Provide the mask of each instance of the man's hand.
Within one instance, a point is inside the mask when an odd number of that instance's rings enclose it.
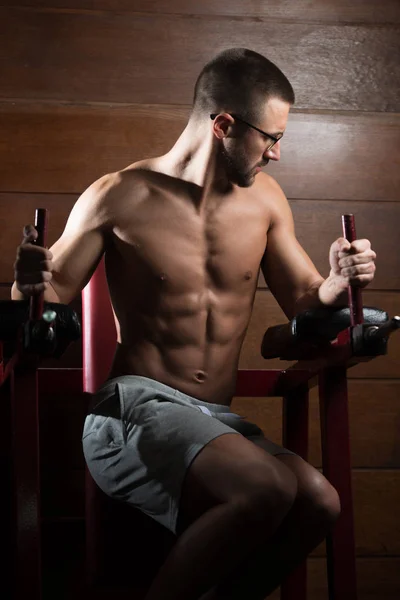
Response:
[[[356,240],[351,243],[343,238],[339,238],[332,244],[330,249],[329,258],[331,269],[331,275],[338,277],[341,281],[345,290],[350,285],[364,287],[370,283],[373,279],[376,268],[375,265],[376,254],[371,248],[370,242],[366,239]]]
[[[375,264],[376,254],[371,248],[369,240],[364,239],[356,240],[351,243],[344,238],[338,238],[331,246],[329,254],[329,259],[331,270],[329,277],[324,281],[319,290],[319,298],[322,303],[326,305],[332,305],[340,301],[349,285],[360,287],[362,288],[366,286],[373,280],[376,268]]]
[[[45,248],[36,245],[32,243],[37,239],[38,234],[36,229],[31,224],[24,227],[24,236],[21,245],[18,247],[16,260],[14,264],[15,279],[17,288],[24,296],[29,296],[37,294],[47,289],[49,282],[52,278],[52,272],[53,268],[52,259],[52,253]]]

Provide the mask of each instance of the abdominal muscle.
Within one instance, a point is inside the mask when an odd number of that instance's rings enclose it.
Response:
[[[132,302],[124,300],[123,305],[132,307],[128,314],[118,310],[118,294],[114,294],[119,340],[111,371],[110,377],[131,374],[143,376],[156,380],[189,395],[208,402],[229,405],[234,394],[237,370],[240,351],[250,316],[254,292],[249,290],[245,297],[234,294],[224,294],[221,298],[207,290],[188,298],[170,297],[162,296],[155,303],[153,298],[153,314],[147,314],[139,308],[132,297]]]

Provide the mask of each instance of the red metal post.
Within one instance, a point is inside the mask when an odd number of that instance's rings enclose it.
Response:
[[[38,235],[37,239],[35,243],[39,246],[45,247],[47,242],[48,214],[48,210],[39,207],[35,212],[35,228],[37,229]],[[37,320],[41,318],[43,313],[44,297],[43,293],[39,294],[40,295],[31,296],[30,303],[30,319]]]
[[[357,600],[357,588],[352,489],[352,478],[349,433],[348,403],[346,371],[346,367],[331,367],[323,370],[319,377],[319,389],[323,470],[324,474],[338,492],[341,503],[341,515],[334,527],[333,531],[327,538],[327,553],[329,600]]]
[[[297,454],[306,460],[308,457],[308,423],[309,391],[308,384],[306,383],[297,387],[283,398],[283,445]],[[307,596],[307,561],[303,561],[291,574],[287,580],[281,585],[281,600],[306,600]]]
[[[363,323],[363,307],[362,302],[361,289],[349,286],[348,293],[350,313],[350,320],[351,326]],[[350,243],[356,240],[355,216],[351,214],[346,214],[342,216],[342,223],[343,235]]]
[[[37,375],[37,366],[34,361],[31,365],[23,365],[20,370],[17,366],[12,375],[11,407],[12,413],[12,463],[13,495],[13,519],[14,529],[16,574],[15,583],[15,599],[41,600],[41,547],[40,524],[40,485],[39,462],[39,429]]]
[[[41,575],[40,473],[39,458],[38,374],[38,356],[21,356],[20,363],[16,365],[11,373],[11,394],[12,466],[13,538],[15,542],[15,574],[14,593],[17,600],[21,599],[40,600],[42,594]],[[47,210],[37,208],[35,216],[35,226],[38,232],[37,245],[46,246],[47,222]],[[43,313],[44,297],[42,293],[30,299],[30,319],[40,319]]]

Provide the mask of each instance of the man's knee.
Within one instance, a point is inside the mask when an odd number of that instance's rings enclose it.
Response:
[[[337,491],[324,477],[323,480],[316,483],[316,488],[317,492],[316,495],[315,508],[316,512],[323,515],[325,521],[329,524],[334,524],[340,515],[341,507],[340,499]]]
[[[316,470],[308,479],[307,484],[307,492],[305,495],[308,506],[308,512],[312,513],[313,519],[323,523],[328,527],[334,524],[340,515],[341,510],[340,499],[336,489],[328,482],[326,478]]]
[[[339,495],[335,489],[321,473],[298,456],[288,456],[284,455],[279,459],[297,476],[298,488],[298,493],[296,501],[297,510],[300,510],[301,514],[313,521],[323,524],[328,528],[333,525],[340,515],[341,509]]]
[[[278,519],[283,519],[285,515],[289,512],[295,501],[297,494],[297,480],[294,474],[282,464],[272,459],[271,463],[264,465],[254,464],[253,466],[249,465],[246,488],[233,500],[241,504],[245,511],[251,516],[261,521],[265,519],[269,520],[273,516]]]

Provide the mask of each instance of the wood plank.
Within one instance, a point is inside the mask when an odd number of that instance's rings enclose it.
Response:
[[[400,438],[398,434],[400,418],[400,405],[398,401],[400,393],[400,380],[349,380],[349,409],[350,425],[351,459],[354,468],[400,468]],[[282,444],[282,400],[278,398],[234,398],[231,409],[260,427],[267,438],[278,444]],[[309,441],[309,462],[317,468],[321,468],[321,442],[318,394],[318,389],[314,388],[310,394],[310,401],[309,424],[310,428]]]
[[[288,197],[292,199],[336,199],[374,201],[387,200],[398,201],[399,197],[392,186],[399,178],[400,135],[395,141],[393,134],[400,126],[400,115],[356,114],[323,114],[297,113],[290,116],[281,149],[281,161],[268,165],[267,170],[280,183]],[[306,142],[312,138],[312,143]]]
[[[121,169],[135,161],[167,152],[183,130],[189,114],[189,107],[158,105],[105,106],[100,104],[83,106],[48,103],[37,103],[22,102],[0,102],[0,125],[5,143],[0,146],[0,191],[25,192],[80,193],[92,182],[106,173]],[[400,154],[400,115],[384,114],[319,114],[293,112],[289,118],[288,127],[281,148],[281,162],[267,165],[266,171],[276,178],[290,199],[399,201],[400,173],[398,158]]]
[[[355,514],[356,546],[357,555],[366,556],[400,556],[400,514],[397,509],[400,501],[400,470],[377,470],[369,471],[353,471],[353,487]],[[62,470],[54,468],[45,470],[42,474],[42,518],[84,517],[84,470]],[[324,546],[320,545],[313,555],[323,555],[325,551]]]
[[[204,0],[200,2],[189,2],[185,0],[135,0],[134,4],[129,0],[62,0],[48,0],[44,2],[36,0],[19,0],[18,6],[79,9],[92,10],[101,10],[137,12],[146,12],[160,14],[180,14],[209,16],[213,15],[242,16],[258,18],[263,17],[273,20],[289,22],[299,22],[370,23],[400,23],[400,12],[397,0],[383,0],[379,4],[374,0],[357,0],[350,4],[345,0],[299,0],[295,2],[291,0],[270,0],[266,3],[249,0],[232,0],[228,3],[222,3],[217,0]],[[2,1],[3,6],[15,7],[15,0]]]
[[[355,214],[357,238],[368,238],[377,254],[377,269],[371,289],[400,289],[400,258],[399,253],[393,252],[399,238],[400,218],[400,202],[381,202],[321,201],[291,200],[290,202],[296,227],[296,234],[300,243],[312,259],[321,274],[325,277],[329,276],[330,268],[328,258],[330,245],[336,239],[342,235],[341,215],[346,213]]]
[[[180,14],[168,15],[162,14],[42,9],[37,10],[5,7],[0,9],[0,21],[4,35],[4,45],[8,50],[0,64],[3,98],[34,98],[85,101],[156,103],[190,103],[195,80],[203,65],[219,51],[235,46],[246,46],[265,54],[285,72],[296,90],[299,107],[351,110],[399,111],[398,89],[394,83],[399,78],[399,37],[397,25],[360,25],[272,22],[266,17],[253,18],[208,16],[201,18]]]
[[[400,589],[400,557],[394,557],[392,558],[358,558],[356,563],[357,567],[357,576],[358,600],[398,600]],[[326,563],[324,558],[309,558],[308,563],[308,600],[328,600],[327,579]],[[271,596],[271,600],[278,600],[280,596]]]
[[[400,380],[353,380],[348,383],[350,429],[351,459],[353,468],[400,468],[400,438],[399,433],[400,411]],[[318,391],[316,387],[310,394],[310,461],[318,467],[322,466],[321,457]]]
[[[65,192],[80,193],[94,181],[106,173],[115,171],[125,167],[137,160],[166,152],[183,130],[189,111],[188,107],[169,107],[135,106],[129,107],[81,106],[33,104],[25,103],[0,104],[0,125],[9,144],[0,145],[0,178],[2,190],[24,192]],[[21,173],[21,163],[24,167]]]
[[[296,227],[296,234],[299,241],[324,277],[329,276],[329,265],[328,258],[330,245],[338,237],[342,235],[341,226],[341,214],[346,213],[355,213],[358,237],[369,239],[378,256],[375,278],[369,289],[391,290],[400,289],[400,254],[392,251],[397,243],[400,224],[400,202],[367,202],[290,200]],[[11,281],[13,277],[13,264],[15,260],[17,246],[21,243],[23,226],[34,220],[35,208],[41,206],[48,208],[50,220],[49,231],[49,247],[53,244],[62,232],[71,209],[78,196],[74,194],[34,194],[18,193],[10,194],[0,193],[0,227],[2,228],[4,249],[0,257],[0,281]],[[259,285],[266,286],[263,278]]]
[[[284,369],[294,363],[277,359],[267,360],[263,359],[260,353],[261,343],[265,330],[271,326],[287,322],[286,318],[270,292],[266,290],[258,290],[256,296],[252,315],[246,337],[243,346],[239,366],[246,369]],[[370,378],[399,377],[400,371],[400,333],[394,333],[389,340],[387,355],[378,357],[369,362],[360,364],[350,369],[348,373],[349,378]],[[400,313],[400,294],[395,291],[376,291],[367,289],[363,293],[363,302],[365,306],[377,307],[388,312],[391,317]]]
[[[380,471],[354,471],[353,476],[353,484],[356,540],[357,554],[382,556],[389,555],[400,555],[400,512],[398,508],[400,504],[400,471],[384,470]]]

